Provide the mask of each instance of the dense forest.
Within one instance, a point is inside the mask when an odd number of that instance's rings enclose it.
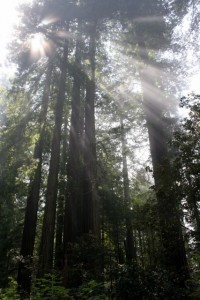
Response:
[[[16,65],[16,72],[9,84],[0,86],[0,299],[56,299],[89,299],[93,300],[108,299],[131,300],[200,299],[200,138],[200,95],[193,93],[187,94],[187,79],[190,62],[197,68],[200,60],[199,44],[200,40],[200,6],[198,1],[188,0],[37,0],[20,5],[20,20],[10,44],[10,61]],[[186,60],[189,52],[192,60]]]

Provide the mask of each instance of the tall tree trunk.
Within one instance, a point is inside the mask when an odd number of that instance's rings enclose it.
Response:
[[[65,258],[64,267],[64,286],[69,287],[75,281],[71,273],[71,270],[76,262],[73,261],[73,244],[82,233],[82,223],[83,215],[82,211],[83,199],[83,136],[84,111],[83,108],[81,90],[82,92],[82,74],[81,69],[82,49],[81,24],[78,24],[78,34],[76,43],[75,62],[73,73],[74,76],[73,81],[71,108],[71,121],[70,125],[69,148],[69,156],[67,168],[67,175],[68,179],[67,186],[67,192],[65,208],[64,229],[64,254]]]
[[[130,263],[134,260],[136,260],[136,252],[134,244],[133,232],[133,228],[132,223],[130,212],[130,195],[129,180],[128,176],[127,157],[127,149],[125,132],[123,120],[123,116],[120,117],[121,133],[122,150],[122,154],[123,170],[122,168],[123,176],[124,200],[125,208],[127,212],[126,219],[126,247],[126,259],[128,263]]]
[[[75,58],[74,80],[73,85],[72,95],[72,99],[71,106],[72,104],[71,121],[70,129],[69,146],[69,157],[67,170],[68,180],[68,186],[67,190],[68,194],[66,208],[66,242],[72,242],[76,240],[76,238],[82,234],[82,206],[83,184],[82,180],[83,176],[83,155],[82,151],[83,117],[83,109],[81,99],[81,67],[81,54],[82,49],[81,48],[82,44],[80,35],[80,31],[77,39]]]
[[[140,51],[140,55],[145,65],[144,69],[140,73],[142,83],[143,99],[144,110],[146,118],[146,122],[149,136],[150,148],[154,173],[155,186],[158,204],[158,209],[163,249],[163,257],[165,265],[167,269],[176,273],[181,278],[185,272],[186,277],[188,276],[188,272],[186,255],[183,238],[178,206],[174,195],[172,177],[169,158],[168,155],[168,148],[167,144],[168,140],[167,135],[167,124],[164,123],[162,104],[163,106],[162,99],[157,98],[160,93],[151,92],[157,89],[154,75],[155,71],[149,58],[146,47],[141,35],[136,31]]]
[[[30,294],[31,281],[31,277],[32,259],[34,247],[35,238],[37,221],[37,215],[39,198],[41,181],[42,167],[42,159],[44,143],[46,121],[50,90],[50,86],[53,66],[52,62],[48,62],[48,66],[45,83],[40,116],[39,120],[40,128],[40,134],[38,142],[35,148],[35,157],[38,161],[36,169],[33,180],[31,180],[29,190],[29,194],[27,198],[27,205],[26,207],[24,224],[22,242],[20,254],[22,258],[19,264],[18,273],[18,283],[20,292],[26,296],[26,295]]]
[[[66,118],[64,126],[63,139],[62,154],[60,170],[60,177],[58,202],[57,207],[56,228],[56,232],[55,253],[55,269],[60,272],[63,268],[64,260],[64,247],[63,243],[64,225],[64,210],[66,199],[66,184],[67,166],[66,168],[67,160],[67,136],[68,138],[67,129],[67,118]]]
[[[59,90],[56,104],[55,109],[55,123],[52,142],[51,156],[47,186],[46,201],[44,215],[42,233],[40,249],[39,268],[39,275],[41,276],[46,273],[51,272],[52,268],[53,260],[54,236],[55,225],[56,205],[59,167],[60,153],[61,130],[63,118],[63,110],[65,98],[66,84],[67,67],[68,51],[68,42],[65,40],[63,55],[61,62],[61,72],[59,86]]]
[[[96,187],[96,148],[95,125],[95,57],[96,47],[95,43],[96,31],[96,25],[91,24],[90,29],[89,58],[90,62],[90,73],[87,79],[86,86],[86,91],[85,114],[85,129],[84,152],[84,189],[83,212],[84,217],[83,222],[83,232],[86,233],[98,234],[99,229],[98,212],[97,194]]]

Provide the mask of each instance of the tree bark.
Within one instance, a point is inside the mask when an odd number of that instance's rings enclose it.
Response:
[[[124,201],[125,208],[127,212],[125,223],[126,223],[126,257],[127,263],[131,263],[132,261],[136,260],[136,252],[134,244],[133,232],[133,228],[132,223],[130,212],[130,195],[129,180],[128,176],[127,157],[127,149],[125,133],[123,117],[121,115],[120,119],[121,131],[122,155],[122,159],[123,165],[122,169],[123,177]]]
[[[68,182],[67,193],[68,193],[66,206],[65,226],[66,242],[74,242],[78,236],[81,236],[83,230],[82,227],[82,220],[83,184],[83,152],[82,148],[83,130],[83,110],[81,98],[81,74],[79,70],[81,71],[81,54],[82,49],[81,48],[82,44],[80,35],[80,31],[77,40],[75,58],[74,80],[73,84],[72,95],[72,99],[71,106],[72,104],[71,121],[70,129],[69,148],[69,155],[67,171],[68,178]]]
[[[84,185],[83,208],[83,213],[84,217],[83,222],[83,233],[90,233],[95,235],[99,234],[98,206],[97,198],[96,181],[96,148],[95,125],[95,57],[96,47],[95,43],[96,33],[96,25],[91,24],[90,31],[89,55],[90,65],[90,73],[87,80],[86,85],[86,91],[85,114],[85,127],[84,150]]]
[[[55,227],[56,203],[57,196],[58,178],[60,155],[61,130],[63,119],[63,110],[65,98],[66,84],[67,67],[68,51],[68,42],[65,40],[63,55],[61,62],[61,72],[59,86],[59,90],[55,110],[55,123],[52,142],[52,146],[48,180],[47,186],[46,201],[44,215],[42,233],[40,249],[39,268],[38,276],[42,276],[46,273],[51,272],[53,264],[54,233]]]
[[[57,207],[56,228],[56,232],[55,253],[55,268],[58,272],[63,270],[64,258],[64,237],[63,239],[64,231],[64,216],[66,197],[66,184],[67,166],[66,168],[67,160],[67,140],[68,136],[67,131],[67,118],[66,118],[64,126],[63,138],[62,149],[62,154],[60,170],[59,191],[58,202]]]
[[[73,281],[71,277],[70,270],[72,269],[75,262],[73,260],[73,245],[77,238],[81,236],[83,230],[82,227],[83,213],[82,209],[83,203],[83,136],[83,123],[84,113],[81,94],[82,82],[82,77],[81,62],[82,56],[81,25],[78,23],[78,34],[76,43],[75,62],[73,73],[73,83],[71,107],[71,121],[70,125],[69,148],[69,155],[67,169],[67,176],[68,180],[67,185],[67,191],[65,208],[64,227],[64,254],[65,258],[64,267],[64,285],[68,288]]]

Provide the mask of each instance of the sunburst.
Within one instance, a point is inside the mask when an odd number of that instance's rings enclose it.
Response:
[[[37,34],[32,35],[30,39],[30,46],[31,56],[36,57],[34,56],[38,56],[41,57],[46,55],[45,49],[46,50],[48,46],[48,45],[44,35],[40,33],[35,33]]]

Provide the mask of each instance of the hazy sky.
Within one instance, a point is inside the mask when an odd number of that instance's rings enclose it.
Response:
[[[3,0],[0,6],[0,47],[1,51],[0,58],[1,64],[4,60],[6,55],[6,46],[9,41],[11,37],[13,27],[17,22],[17,12],[16,8],[17,6],[20,2],[20,0]]]
[[[8,52],[6,48],[8,44],[12,38],[13,28],[16,23],[17,25],[18,19],[18,13],[16,7],[21,3],[30,1],[32,0],[1,0],[0,9],[0,79],[5,78],[9,78],[12,73],[13,75],[13,67],[12,69],[9,63],[6,59],[8,56]],[[200,72],[197,72],[196,75],[193,76],[187,79],[190,86],[190,90],[200,93]]]
[[[0,79],[5,78],[9,78],[13,73],[13,68],[12,68],[7,60],[8,55],[7,46],[11,40],[13,32],[14,25],[17,24],[18,20],[18,15],[17,6],[22,3],[30,0],[1,0],[0,9]]]

